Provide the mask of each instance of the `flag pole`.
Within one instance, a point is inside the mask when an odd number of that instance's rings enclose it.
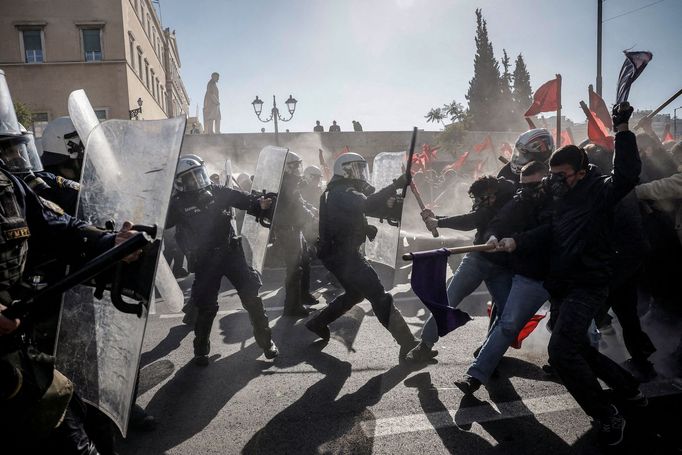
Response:
[[[660,105],[651,113],[639,121],[635,127],[635,129],[641,128],[641,125],[644,119],[652,118],[671,103],[682,94],[682,89],[681,89]]]
[[[556,144],[557,150],[561,145],[561,107],[562,109],[561,102],[561,75],[556,73],[556,77],[558,80],[558,107],[557,111],[556,130],[556,136],[558,144]]]

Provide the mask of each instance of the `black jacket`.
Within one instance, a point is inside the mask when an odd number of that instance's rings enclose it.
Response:
[[[526,231],[532,230],[551,222],[551,215],[552,201],[551,196],[545,195],[540,199],[529,200],[520,197],[518,194],[503,207],[489,224],[486,235],[487,239],[492,235],[499,239],[507,237],[514,237]],[[549,249],[528,249],[516,251],[510,255],[510,264],[515,274],[519,274],[537,280],[545,280],[549,268],[550,258]]]
[[[315,223],[316,209],[310,204],[303,199],[299,185],[301,178],[285,173],[282,182],[280,192],[278,196],[276,213],[273,226],[275,230],[295,228],[301,230],[306,224]]]
[[[320,199],[320,218],[319,225],[320,247],[319,254],[321,258],[337,254],[343,254],[349,252],[356,252],[365,240],[369,231],[366,217],[370,216],[382,218],[387,210],[386,202],[392,196],[396,195],[396,188],[392,184],[367,197],[357,190],[351,180],[333,177]]]
[[[166,224],[167,228],[177,226],[176,237],[181,248],[186,255],[200,258],[210,254],[212,250],[229,247],[230,242],[236,235],[231,222],[232,218],[231,207],[246,210],[248,214],[259,215],[261,211],[257,196],[219,185],[210,185],[207,192],[178,192],[172,196]]]
[[[551,251],[550,271],[544,286],[554,295],[559,296],[572,287],[580,286],[585,287],[608,285],[612,274],[612,263],[614,252],[614,239],[613,220],[614,208],[637,184],[641,166],[635,135],[630,131],[616,133],[615,144],[614,169],[611,175],[602,175],[594,166],[590,166],[586,176],[581,180],[562,198],[554,201],[553,206],[551,223],[521,234],[515,237],[519,251],[528,251],[549,247]]]

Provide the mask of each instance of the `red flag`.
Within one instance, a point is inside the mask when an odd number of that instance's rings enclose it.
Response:
[[[502,154],[502,156],[509,160],[511,159],[513,153],[513,149],[511,145],[507,142],[504,142],[501,147],[500,151]]]
[[[568,130],[562,130],[561,133],[561,141],[560,145],[559,143],[556,136],[556,129],[552,129],[552,134],[555,140],[555,144],[559,144],[556,148],[562,147],[566,145],[572,145],[573,141],[570,134]]]
[[[615,146],[613,136],[608,135],[607,129],[597,116],[593,112],[588,109],[586,104],[581,100],[580,105],[586,115],[588,122],[588,137],[592,143],[599,145],[610,151],[615,151]]]
[[[516,340],[514,340],[510,346],[516,349],[520,349],[522,345],[523,340],[525,340],[537,327],[540,321],[546,317],[546,314],[534,314],[531,318],[522,329],[517,336]],[[487,308],[488,317],[491,317],[492,310],[492,306],[489,304]]]
[[[533,102],[524,116],[528,117],[536,115],[542,112],[548,112],[557,111],[560,107],[560,97],[561,79],[558,77],[547,82],[537,89],[533,97]]]
[[[334,160],[340,156],[341,155],[346,153],[350,153],[350,150],[348,146],[344,146],[344,148],[339,152],[335,153],[333,157],[334,159]]]
[[[476,153],[480,153],[484,150],[488,149],[488,148],[492,149],[492,140],[490,135],[488,135],[484,140],[484,141],[478,144],[474,145],[474,150]]]
[[[430,163],[436,159],[437,151],[437,147],[432,147],[428,144],[423,144],[421,151],[413,155],[412,161],[412,165],[411,169],[413,173],[417,172],[420,170],[425,170],[430,167]]]
[[[594,91],[592,85],[588,85],[589,103],[589,108],[603,124],[607,127],[609,131],[613,129],[611,113],[610,113],[606,104],[602,98]]]
[[[468,157],[470,152],[468,151],[467,151],[459,158],[453,163],[448,167],[450,167],[455,170],[460,170],[463,166]]]
[[[474,175],[474,179],[478,179],[483,173],[483,168],[485,164],[488,160],[488,158],[484,159],[486,160],[481,160],[476,167]]]
[[[674,141],[674,138],[670,131],[670,123],[669,123],[665,126],[663,138],[662,142]]]

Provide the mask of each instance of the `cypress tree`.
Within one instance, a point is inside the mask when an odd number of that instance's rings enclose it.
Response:
[[[474,74],[469,84],[469,88],[466,98],[469,104],[469,111],[473,129],[481,131],[492,131],[504,129],[504,125],[500,124],[500,113],[501,88],[502,82],[499,65],[494,56],[493,47],[488,37],[487,24],[483,17],[481,8],[475,10],[477,24],[475,41],[476,45],[476,54],[474,60]]]
[[[519,116],[523,115],[532,103],[532,91],[530,83],[530,76],[523,58],[522,54],[519,54],[515,62],[515,65],[513,73],[513,81],[512,96]]]

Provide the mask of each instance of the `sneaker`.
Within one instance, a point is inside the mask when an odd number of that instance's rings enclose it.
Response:
[[[330,333],[329,329],[327,325],[318,323],[315,317],[313,317],[305,323],[306,328],[317,335],[325,341],[329,341],[330,337]]]
[[[477,379],[467,374],[464,374],[461,379],[457,380],[454,384],[466,395],[471,395],[481,387],[482,383]]]
[[[598,422],[599,424],[599,440],[602,445],[611,446],[615,446],[619,444],[623,441],[624,433],[626,422],[622,415],[618,411],[616,407],[612,405],[612,415],[605,419]]]
[[[270,345],[266,348],[263,349],[265,357],[268,359],[272,359],[276,358],[279,354],[279,352],[274,342],[270,340]]]
[[[431,361],[438,355],[438,351],[433,349],[425,343],[422,340],[415,348],[411,350],[406,354],[405,359],[410,362],[418,363],[422,363]]]
[[[209,359],[207,355],[195,355],[194,359],[193,360],[195,364],[195,365],[204,367],[209,365]]]

